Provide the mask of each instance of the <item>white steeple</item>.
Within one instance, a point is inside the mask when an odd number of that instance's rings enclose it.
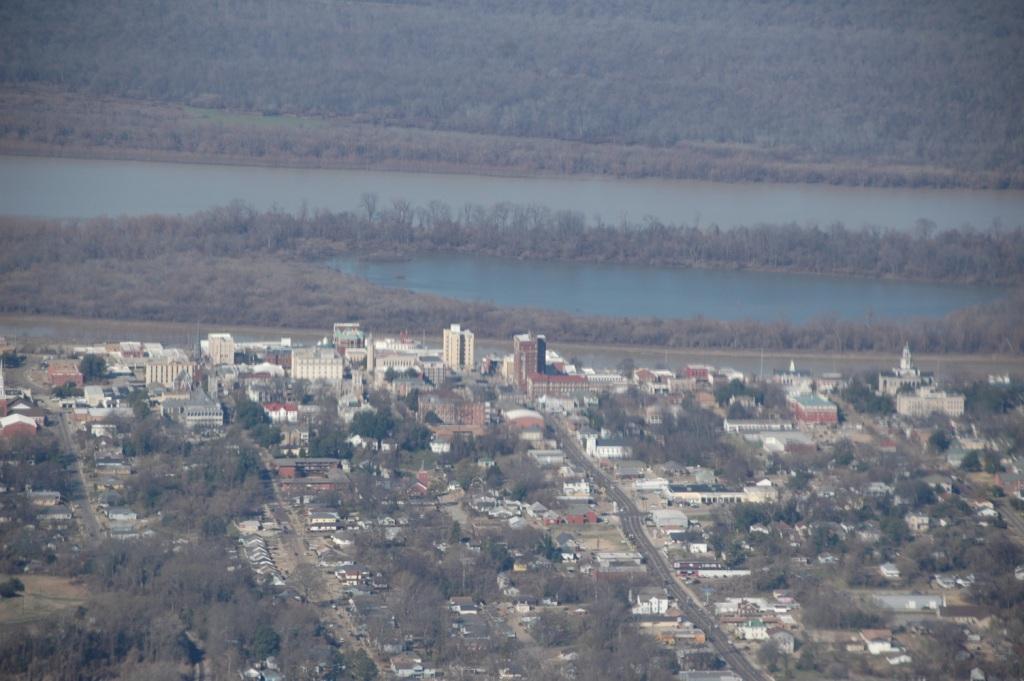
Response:
[[[905,372],[913,371],[914,367],[910,350],[909,343],[906,343],[903,350],[900,365],[900,369]]]
[[[3,360],[4,359],[0,358],[0,401],[6,400],[6,396],[4,380],[3,365]]]

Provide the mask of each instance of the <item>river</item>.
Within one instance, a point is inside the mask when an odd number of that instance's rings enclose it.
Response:
[[[363,261],[356,258],[331,259],[330,266],[382,286],[404,289],[458,299],[488,302],[503,306],[547,309],[579,315],[601,315],[619,317],[690,318],[700,316],[713,319],[804,322],[824,316],[847,320],[937,318],[959,308],[992,301],[1004,294],[1001,289],[990,287],[762,272],[662,268],[590,263],[536,262],[467,255],[421,255],[405,261]]]
[[[540,205],[553,209],[577,211],[589,219],[599,217],[607,222],[640,221],[649,216],[664,222],[730,226],[763,223],[831,224],[839,221],[853,228],[867,225],[910,230],[920,218],[930,220],[940,228],[954,228],[969,224],[982,228],[1024,225],[1024,192],[957,190],[850,188],[821,185],[793,185],[566,177],[509,178],[470,175],[349,170],[323,170],[99,160],[0,156],[0,213],[61,218],[127,214],[190,213],[240,199],[262,210],[276,206],[293,212],[305,204],[311,209],[355,210],[363,194],[374,193],[385,203],[402,198],[419,207],[438,200],[457,208],[469,204],[489,206],[501,202]]]

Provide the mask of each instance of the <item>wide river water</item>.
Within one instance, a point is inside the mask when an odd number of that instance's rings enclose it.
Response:
[[[941,229],[970,224],[980,228],[1024,225],[1024,192],[908,189],[848,188],[820,185],[736,184],[678,181],[559,177],[508,178],[469,175],[348,170],[321,170],[0,156],[0,213],[53,217],[85,217],[108,215],[194,212],[240,199],[262,210],[275,206],[295,211],[305,204],[311,209],[355,210],[363,194],[374,193],[385,203],[401,198],[420,206],[439,200],[456,208],[469,204],[489,206],[503,202],[541,205],[552,209],[576,211],[591,219],[598,216],[606,222],[639,221],[649,216],[664,222],[728,226],[764,223],[832,224],[838,221],[856,228],[867,225],[909,230],[920,219],[932,220]]]
[[[815,185],[767,185],[567,178],[507,178],[464,175],[347,170],[304,170],[254,167],[0,156],[0,214],[59,217],[194,212],[240,199],[258,208],[356,210],[363,193],[375,193],[384,203],[400,197],[420,206],[439,200],[453,206],[509,202],[572,210],[614,222],[651,216],[664,221],[714,222],[724,226],[770,222],[873,224],[905,229],[924,217],[946,228],[969,222],[979,226],[1024,224],[1024,193],[844,188]],[[692,270],[567,263],[535,263],[467,256],[423,256],[407,262],[371,263],[340,259],[333,265],[377,284],[502,305],[551,309],[575,314],[641,317],[743,319],[801,322],[822,316],[846,319],[938,317],[956,309],[997,298],[1002,292],[996,288],[749,272]]]

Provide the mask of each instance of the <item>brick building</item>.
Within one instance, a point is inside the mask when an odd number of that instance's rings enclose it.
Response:
[[[513,382],[522,390],[527,390],[528,384],[528,379],[531,374],[544,374],[546,370],[546,339],[544,335],[534,336],[530,334],[520,334],[513,337]]]
[[[804,423],[823,424],[838,424],[838,409],[836,405],[828,400],[816,394],[790,395],[787,400],[797,420]]]
[[[47,371],[49,383],[54,387],[60,387],[70,383],[74,384],[77,388],[83,386],[84,382],[82,373],[79,371],[77,363],[71,360],[52,360],[49,365]]]

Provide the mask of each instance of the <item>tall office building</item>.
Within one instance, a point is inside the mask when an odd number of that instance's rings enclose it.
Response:
[[[514,381],[521,389],[526,390],[528,385],[528,379],[531,374],[544,374],[546,370],[546,338],[542,335],[534,336],[530,334],[521,334],[513,337],[513,365]]]
[[[452,324],[449,328],[443,330],[442,346],[443,351],[442,355],[444,365],[453,370],[460,371],[474,368],[474,334],[468,330],[462,330],[460,325]]]
[[[215,365],[234,365],[235,343],[232,336],[226,333],[212,333],[208,335],[207,349],[207,353],[211,361]]]

